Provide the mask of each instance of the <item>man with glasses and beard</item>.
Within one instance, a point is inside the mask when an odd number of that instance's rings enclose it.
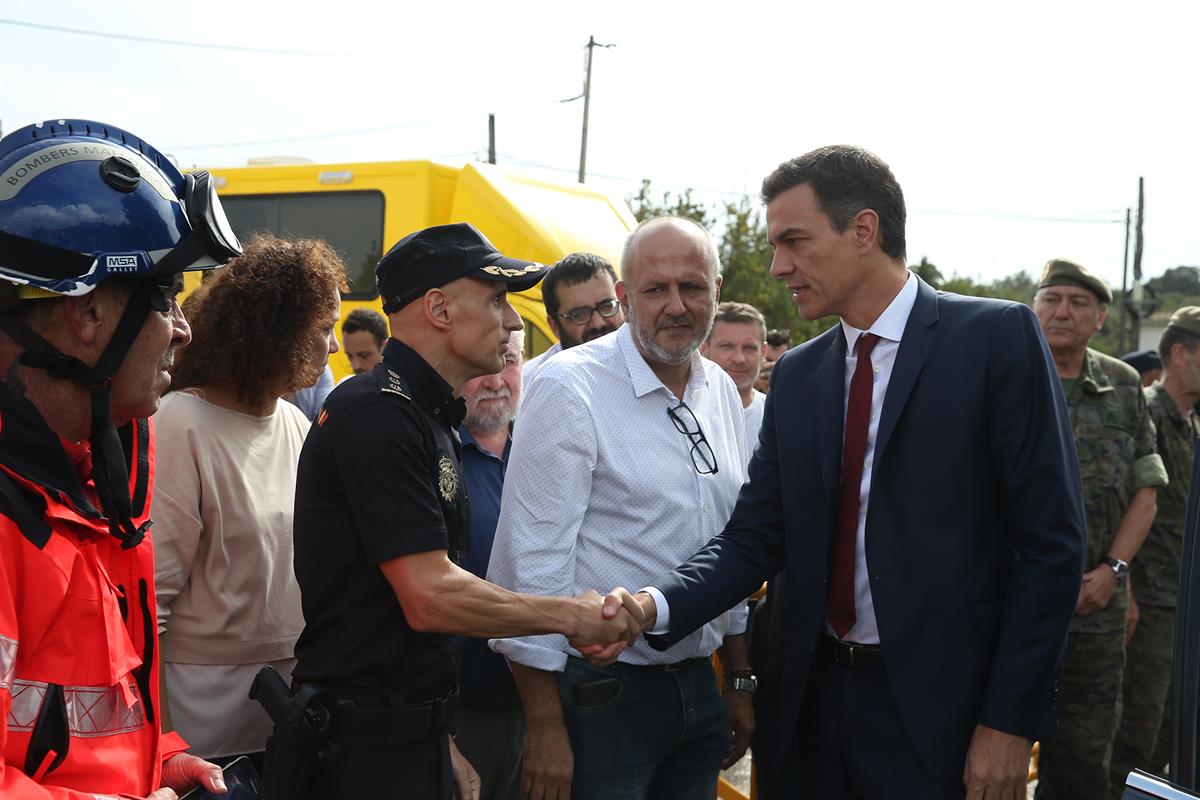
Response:
[[[628,323],[614,334],[574,347],[546,362],[527,391],[511,454],[487,579],[507,587],[546,595],[618,580],[639,586],[674,565],[724,527],[745,477],[746,447],[741,399],[727,373],[697,353],[712,327],[721,282],[717,252],[706,230],[688,219],[659,218],[643,222],[626,240],[616,293]],[[673,647],[659,653],[641,642],[620,653],[618,662],[593,667],[559,635],[491,642],[493,649],[507,657],[525,709],[526,733],[522,789],[535,797],[714,797],[719,769],[744,755],[753,725],[752,689],[744,641],[746,606],[741,603]],[[710,658],[717,649],[726,675],[725,703],[718,692]]]
[[[521,396],[524,330],[511,332],[501,371],[469,380],[462,389],[467,412],[459,431],[462,443],[462,465],[471,501],[469,541],[462,567],[481,578],[486,574],[499,514],[502,489],[512,440],[512,424]],[[481,800],[518,800],[522,751],[525,727],[519,696],[504,658],[490,650],[485,639],[461,637],[456,640],[459,663],[459,692],[455,721],[457,746],[478,773],[481,783]]]
[[[567,255],[551,267],[541,286],[542,296],[547,312],[546,320],[559,341],[548,350],[527,362],[523,370],[523,382],[527,386],[545,361],[561,351],[595,339],[615,330],[624,323],[624,317],[615,294],[616,273],[611,265],[601,256],[580,252]]]

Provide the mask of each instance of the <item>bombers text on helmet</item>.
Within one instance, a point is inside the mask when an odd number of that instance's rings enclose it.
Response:
[[[241,248],[225,217],[208,173],[201,171],[184,176],[166,157],[140,139],[112,126],[84,120],[62,120],[23,127],[0,140],[0,279],[61,295],[85,295],[109,277],[148,278],[216,266],[241,253]]]
[[[241,248],[226,219],[208,173],[198,172],[185,176],[158,151],[135,136],[112,126],[85,120],[61,120],[23,127],[0,140],[0,280],[17,285],[19,300],[85,295],[110,278],[120,278],[134,287],[110,341],[93,366],[63,353],[11,313],[0,313],[0,328],[23,348],[17,363],[87,387],[91,396],[92,476],[112,533],[128,548],[139,543],[146,529],[132,525],[126,458],[110,414],[111,381],[153,309],[168,311],[163,291],[179,272],[216,267],[241,253]]]

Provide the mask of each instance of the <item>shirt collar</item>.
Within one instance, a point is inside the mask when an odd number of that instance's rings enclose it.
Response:
[[[399,340],[392,338],[387,341],[383,354],[383,360],[398,370],[404,377],[415,401],[424,409],[431,412],[442,407],[449,408],[456,405],[452,387],[413,349]]]
[[[1194,410],[1189,410],[1185,413],[1163,385],[1161,380],[1156,380],[1147,390],[1148,397],[1152,391],[1159,397],[1159,401],[1167,417],[1178,427],[1190,427],[1194,425],[1195,414]]]
[[[470,447],[483,456],[492,458],[496,458],[495,454],[481,446],[469,430],[465,424],[459,426],[460,439],[464,450]],[[509,436],[506,440],[503,454],[499,460],[507,461],[512,443],[513,422],[508,423]]]
[[[634,341],[630,324],[624,324],[616,331],[617,343],[623,355],[635,396],[639,398],[659,389],[673,395],[653,371]],[[689,375],[685,393],[693,392],[702,387],[707,387],[708,383],[702,359],[697,350],[691,355]]]
[[[917,279],[913,273],[909,272],[906,281],[891,302],[867,330],[884,339],[896,342],[900,342],[916,299],[918,291]],[[848,349],[852,349],[864,331],[856,328],[842,319],[841,323]]]
[[[1087,348],[1082,371],[1079,378],[1081,386],[1090,393],[1097,394],[1114,390],[1108,376],[1101,367],[1099,359],[1091,348]]]

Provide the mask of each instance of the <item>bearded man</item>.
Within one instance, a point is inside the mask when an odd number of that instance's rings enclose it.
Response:
[[[670,568],[724,527],[745,477],[746,449],[741,398],[729,375],[697,352],[711,331],[721,282],[718,254],[706,229],[685,218],[658,218],[643,222],[625,242],[616,294],[627,323],[615,332],[567,349],[546,362],[530,385],[518,420],[488,575],[493,582],[538,594],[552,594],[573,585],[592,586],[619,578],[631,586],[643,586],[661,570]],[[593,667],[560,635],[492,641],[493,648],[507,657],[524,705],[527,728],[522,789],[534,797],[610,798],[615,797],[713,798],[719,770],[744,754],[753,725],[752,689],[744,641],[746,605],[742,601],[665,652],[640,642],[621,652],[617,663]],[[721,697],[710,658],[715,649],[720,654],[728,691]]]
[[[524,330],[511,333],[502,369],[496,373],[475,378],[466,383],[462,392],[468,409],[459,430],[462,443],[462,464],[471,500],[469,544],[462,566],[479,577],[485,577],[500,510],[500,500],[512,439],[512,424],[521,396]],[[459,695],[456,711],[456,744],[481,777],[481,800],[518,799],[525,728],[520,699],[504,658],[488,649],[486,640],[463,637],[456,640],[459,662]]]

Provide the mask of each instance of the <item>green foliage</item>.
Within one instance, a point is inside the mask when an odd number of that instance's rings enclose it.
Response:
[[[692,192],[690,188],[673,198],[670,192],[663,192],[660,203],[652,197],[651,181],[644,178],[637,194],[627,198],[634,216],[639,223],[648,219],[661,216],[672,216],[685,217],[693,220],[707,228],[711,228],[714,222],[709,209],[692,199]]]
[[[945,280],[937,267],[924,256],[922,256],[921,261],[915,265],[910,265],[910,269],[922,279],[936,289],[941,289]]]
[[[1145,285],[1156,301],[1158,310],[1173,311],[1184,306],[1200,304],[1200,268],[1193,266],[1179,266],[1168,269],[1160,276],[1147,280]]]
[[[769,273],[774,250],[767,240],[765,224],[760,210],[754,207],[749,197],[744,196],[736,202],[725,202],[723,209],[723,226],[718,245],[718,250],[721,258],[723,281],[721,293],[721,300],[743,302],[754,306],[762,312],[769,328],[781,328],[790,330],[793,344],[806,341],[829,327],[836,320],[830,319],[808,321],[800,317],[787,286],[782,281],[772,278]]]

